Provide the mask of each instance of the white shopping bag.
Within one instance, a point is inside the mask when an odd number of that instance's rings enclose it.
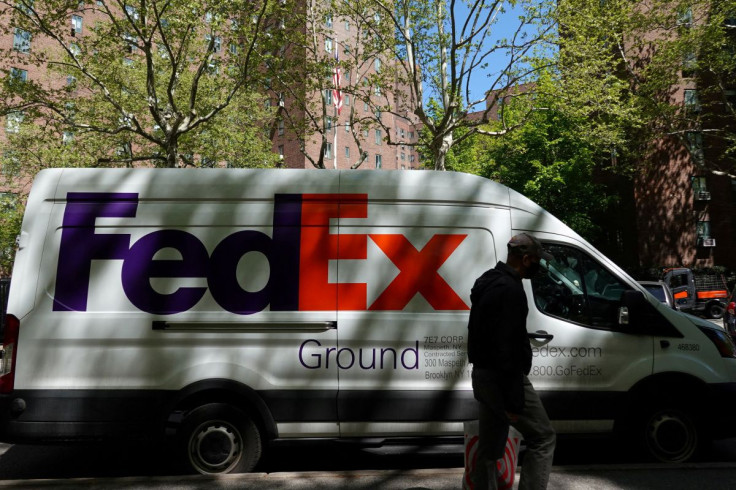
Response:
[[[503,458],[497,461],[498,475],[498,490],[512,489],[514,484],[520,444],[522,439],[521,433],[513,427],[510,427],[507,441]],[[478,434],[478,420],[464,422],[464,449],[465,469],[463,477],[463,490],[473,490],[474,487],[470,478],[471,471],[475,468],[477,452]]]

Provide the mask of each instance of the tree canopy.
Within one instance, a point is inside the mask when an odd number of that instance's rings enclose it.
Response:
[[[268,117],[259,95],[268,59],[274,55],[281,36],[272,24],[286,12],[283,3],[273,1],[107,0],[2,0],[0,13],[10,20],[3,29],[15,39],[12,47],[1,52],[6,61],[1,89],[4,97],[0,109],[8,118],[10,152],[30,150],[45,158],[56,148],[53,161],[46,165],[128,165],[142,161],[164,167],[204,165],[225,161],[234,166],[270,165],[274,160],[265,132],[260,129]],[[23,67],[44,67],[44,77],[26,80]]]

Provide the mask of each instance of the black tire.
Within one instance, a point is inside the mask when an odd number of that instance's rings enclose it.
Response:
[[[714,319],[719,319],[723,317],[725,311],[725,307],[720,303],[716,302],[711,302],[713,303],[708,304],[706,308],[706,313],[709,318]]]
[[[667,463],[681,463],[693,459],[699,452],[703,444],[704,437],[692,413],[680,408],[669,407],[671,408],[657,408],[649,410],[647,415],[641,419],[640,432],[644,449],[649,457],[657,461]]]
[[[188,470],[202,474],[244,473],[253,470],[262,455],[262,441],[260,433],[256,425],[246,413],[230,405],[218,403],[213,403],[198,407],[187,414],[177,432],[177,437],[180,457]]]

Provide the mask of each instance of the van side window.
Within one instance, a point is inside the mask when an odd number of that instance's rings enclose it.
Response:
[[[618,310],[623,292],[629,288],[616,277],[586,254],[577,249],[562,245],[548,245],[547,248],[555,258],[547,264],[547,270],[543,270],[531,280],[535,304],[540,311],[548,315],[595,328],[611,329],[616,327],[618,319]]]

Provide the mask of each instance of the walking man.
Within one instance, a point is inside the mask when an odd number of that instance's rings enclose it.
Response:
[[[499,261],[495,268],[488,270],[477,279],[471,291],[471,307],[469,323],[468,352],[469,362],[473,364],[472,381],[474,396],[479,402],[479,436],[475,469],[470,476],[475,489],[496,489],[497,483],[496,461],[503,457],[510,424],[520,431],[524,438],[527,449],[523,462],[519,490],[545,489],[549,480],[556,439],[548,417],[539,397],[527,377],[531,369],[532,353],[526,327],[528,304],[521,280],[532,278],[540,268],[540,259],[551,260],[552,256],[544,250],[538,239],[524,232],[511,238],[507,245],[508,255],[506,262]]]

